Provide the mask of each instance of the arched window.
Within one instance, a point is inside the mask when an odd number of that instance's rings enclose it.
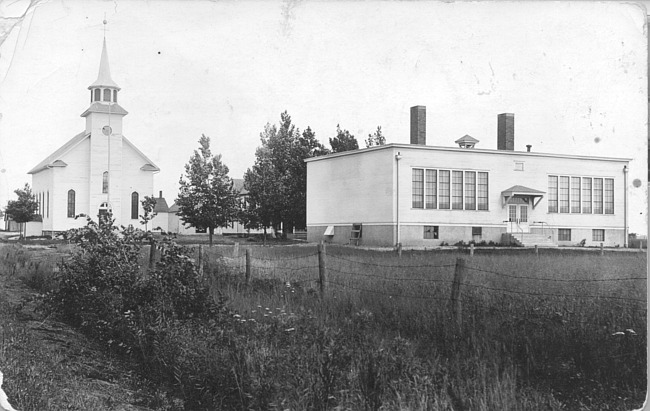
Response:
[[[138,219],[139,203],[139,195],[137,192],[133,192],[131,196],[131,219]]]
[[[105,101],[110,102],[111,96],[111,90],[109,89],[104,89],[104,94],[103,101]]]
[[[71,189],[68,192],[67,217],[70,218],[74,218],[75,216],[75,191]],[[49,199],[49,191],[48,193],[48,201]]]
[[[101,97],[101,90],[99,88],[95,88],[97,89],[94,89],[94,101],[100,101]]]
[[[91,104],[93,101],[93,90],[90,90]]]
[[[117,100],[117,90],[113,90],[113,102],[115,102],[116,104]]]
[[[104,171],[106,172],[103,172],[102,186],[102,193],[108,193],[109,185],[109,176],[108,171]]]

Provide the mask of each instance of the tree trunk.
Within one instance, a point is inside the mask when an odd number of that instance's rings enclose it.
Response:
[[[267,233],[267,229],[266,226],[264,226],[263,231],[263,246],[266,246]]]
[[[212,247],[213,245],[213,237],[214,229],[213,227],[209,227],[209,247]]]

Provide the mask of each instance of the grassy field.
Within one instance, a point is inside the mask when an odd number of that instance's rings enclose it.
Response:
[[[630,409],[641,405],[645,396],[646,344],[646,253],[607,251],[603,257],[597,250],[542,250],[538,257],[530,250],[478,250],[473,257],[457,251],[404,252],[401,258],[390,252],[365,251],[346,247],[328,247],[326,254],[327,279],[325,300],[319,299],[318,260],[315,247],[251,248],[252,287],[243,292],[241,273],[238,281],[229,280],[217,286],[226,294],[231,307],[244,317],[262,322],[278,309],[287,319],[308,312],[317,321],[337,329],[363,319],[364,336],[377,348],[395,341],[405,341],[420,362],[435,359],[446,366],[443,373],[451,390],[445,397],[452,399],[453,390],[458,389],[457,398],[468,398],[467,409],[526,409],[525,403],[537,395],[543,396],[544,409]],[[464,279],[461,288],[461,323],[458,329],[448,306],[457,258],[465,259]],[[245,266],[243,257],[232,258],[232,249],[224,247],[211,250],[242,273]],[[417,398],[428,398],[435,402],[438,395],[425,391],[412,394]],[[402,403],[395,391],[392,405],[412,407],[413,402]]]
[[[242,242],[234,256],[235,245],[203,246],[204,273],[216,300],[225,302],[225,309],[208,322],[176,322],[173,328],[165,328],[156,338],[160,358],[169,369],[160,368],[160,375],[142,372],[136,385],[148,388],[139,401],[154,409],[201,409],[318,410],[336,409],[405,410],[627,410],[640,407],[646,394],[646,253],[608,251],[602,257],[597,250],[541,250],[539,256],[525,249],[476,250],[474,257],[461,250],[405,251],[400,259],[394,252],[364,250],[348,247],[328,246],[324,258],[327,274],[321,295],[318,255],[315,245],[263,247]],[[41,409],[21,393],[33,392],[38,384],[55,393],[59,387],[49,375],[71,376],[75,365],[62,361],[42,361],[37,365],[17,346],[27,341],[15,315],[2,317],[4,341],[0,349],[0,367],[6,375],[33,375],[5,383],[10,399],[19,397],[20,409]],[[9,251],[0,247],[3,270],[42,291],[53,287],[51,271],[66,250],[56,253],[14,247]],[[465,264],[460,292],[460,316],[455,316],[449,300],[459,257]],[[246,249],[250,250],[251,279],[246,284]],[[148,250],[142,249],[142,265],[147,266]],[[75,379],[62,389],[75,390]]]

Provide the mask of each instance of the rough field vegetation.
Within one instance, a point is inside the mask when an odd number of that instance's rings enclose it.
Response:
[[[118,236],[114,230],[89,225],[72,239],[78,244],[60,265],[62,254],[41,253],[16,247],[0,248],[2,276],[19,277],[42,293],[38,314],[27,310],[38,321],[56,318],[77,328],[115,362],[128,360],[131,366],[121,404],[159,409],[325,410],[329,409],[408,410],[626,410],[642,406],[646,384],[646,253],[542,251],[539,257],[527,250],[487,250],[470,257],[463,250],[392,253],[331,246],[326,249],[327,276],[324,296],[319,290],[316,246],[251,247],[251,280],[246,283],[244,246],[233,256],[233,246],[203,248],[204,276],[197,271],[197,251],[168,241],[158,242],[158,263],[148,268],[146,244],[150,239],[140,232],[128,232]],[[51,352],[47,362],[29,361],[30,354],[21,348],[20,332],[22,311],[12,305],[3,316],[3,337],[0,341],[0,368],[5,374],[5,389],[17,410],[43,409],[43,394],[60,387],[54,374],[71,375],[74,368],[82,365]],[[461,324],[455,323],[449,299],[458,257],[465,258],[465,276],[461,290]],[[90,409],[63,402],[63,396],[52,396],[49,409]],[[95,397],[96,409],[123,409]],[[73,377],[64,389],[75,390]],[[76,359],[82,364],[94,351]]]

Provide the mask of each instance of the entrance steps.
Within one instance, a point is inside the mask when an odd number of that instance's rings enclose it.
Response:
[[[502,244],[515,244],[519,246],[528,247],[532,247],[536,246],[541,247],[558,247],[558,245],[554,242],[550,236],[538,233],[504,233],[502,236]]]

